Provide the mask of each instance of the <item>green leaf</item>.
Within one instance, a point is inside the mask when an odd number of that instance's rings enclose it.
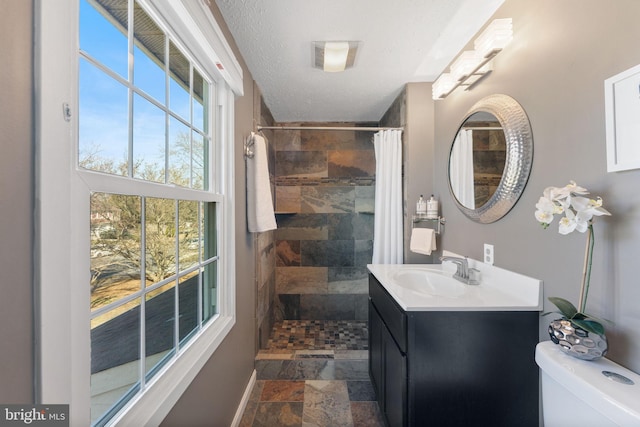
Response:
[[[588,316],[583,313],[579,312],[577,312],[571,319],[583,320],[588,318],[590,316]]]
[[[548,311],[550,312],[545,312],[541,313],[541,316],[546,316],[550,314],[562,314],[558,311]]]
[[[610,326],[615,326],[615,322],[612,321],[607,319],[601,318],[588,314],[584,316],[589,319],[597,322],[603,324],[607,324]]]
[[[560,311],[563,315],[569,319],[572,319],[578,312],[576,308],[573,304],[566,300],[562,298],[556,297],[549,297],[548,300],[556,306]]]
[[[576,325],[589,332],[600,335],[604,335],[605,331],[604,327],[598,322],[593,320],[583,319],[582,320],[578,319],[574,319],[570,320]]]

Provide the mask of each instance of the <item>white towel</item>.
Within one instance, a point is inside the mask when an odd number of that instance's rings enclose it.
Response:
[[[427,255],[431,255],[431,251],[436,250],[436,243],[435,230],[430,228],[413,228],[412,230],[410,242],[410,249],[412,252]]]
[[[268,166],[266,142],[264,138],[258,134],[252,133],[254,158],[247,158],[247,219],[249,232],[261,232],[276,229],[277,227],[275,219]]]

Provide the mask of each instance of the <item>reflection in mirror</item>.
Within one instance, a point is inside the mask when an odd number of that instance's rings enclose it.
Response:
[[[452,146],[449,166],[450,170],[451,187],[453,194],[463,206],[472,209],[482,206],[488,201],[498,188],[504,170],[506,151],[506,143],[501,124],[493,114],[481,110],[467,118],[460,128]]]
[[[509,96],[497,94],[489,96],[479,101],[469,110],[458,131],[451,147],[449,166],[449,178],[450,190],[457,206],[465,215],[474,221],[482,223],[492,223],[503,217],[514,206],[524,189],[531,169],[533,156],[533,138],[528,118],[519,103]]]

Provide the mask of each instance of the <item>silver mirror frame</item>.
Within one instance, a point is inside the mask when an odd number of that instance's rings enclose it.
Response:
[[[529,120],[522,106],[514,99],[507,95],[501,94],[494,94],[480,100],[468,111],[459,128],[460,129],[466,120],[473,114],[480,111],[491,113],[496,117],[502,126],[506,142],[506,160],[501,180],[495,192],[485,204],[475,209],[470,209],[461,204],[455,196],[451,185],[450,166],[448,170],[449,189],[456,205],[467,217],[476,222],[486,224],[495,222],[505,216],[514,206],[523,192],[531,171],[533,160],[533,137]]]

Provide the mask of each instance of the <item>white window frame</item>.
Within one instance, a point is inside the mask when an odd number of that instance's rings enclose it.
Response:
[[[79,0],[36,0],[35,8],[36,176],[36,282],[38,286],[36,316],[36,400],[39,404],[70,404],[70,425],[85,426],[90,424],[90,292],[89,286],[90,220],[89,201],[90,191],[111,191],[108,183],[97,173],[79,170],[77,166]],[[216,122],[214,141],[219,141],[214,168],[216,187],[210,188],[211,200],[220,202],[217,214],[219,247],[219,314],[166,365],[146,385],[145,391],[133,397],[108,425],[157,425],[162,421],[234,325],[236,319],[235,290],[234,109],[234,98],[242,95],[242,70],[204,0],[139,0],[152,15],[160,16],[188,48],[190,53],[217,83]],[[164,186],[157,197],[184,199],[192,190]],[[139,182],[133,185],[145,186],[149,183]]]

